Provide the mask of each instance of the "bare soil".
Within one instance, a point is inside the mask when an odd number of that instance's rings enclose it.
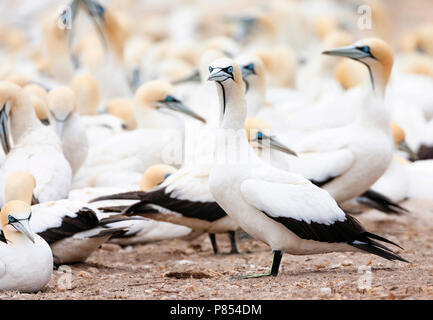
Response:
[[[305,256],[284,255],[278,277],[241,280],[233,280],[232,276],[250,273],[260,273],[268,271],[272,258],[270,250],[264,243],[251,239],[239,239],[238,244],[241,251],[248,252],[240,255],[214,255],[207,235],[202,235],[191,241],[177,239],[162,242],[123,248],[114,244],[105,244],[84,263],[70,266],[71,274],[66,273],[69,267],[63,267],[53,272],[53,278],[43,290],[35,294],[20,294],[16,292],[0,292],[1,299],[223,299],[433,299],[433,202],[411,200],[404,205],[413,211],[410,215],[400,216],[390,216],[374,211],[367,212],[357,217],[368,230],[380,234],[401,245],[406,249],[397,251],[412,263],[391,262],[372,255],[356,253],[339,253]],[[229,251],[228,237],[221,235],[217,237],[221,251]],[[71,280],[68,288],[67,276]]]

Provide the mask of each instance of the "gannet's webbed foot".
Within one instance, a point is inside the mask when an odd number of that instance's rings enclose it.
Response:
[[[272,276],[277,276],[278,274],[280,263],[283,255],[282,251],[278,250],[274,250],[276,251],[273,251],[273,259],[270,271],[266,273],[262,274],[257,274],[245,275],[230,277],[233,279],[245,279],[256,278]]]

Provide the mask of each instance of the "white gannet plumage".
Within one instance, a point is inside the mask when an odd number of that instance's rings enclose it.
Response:
[[[274,168],[260,160],[250,146],[243,130],[246,116],[246,103],[243,91],[242,76],[239,66],[231,59],[220,59],[211,63],[209,79],[216,82],[222,116],[221,129],[225,129],[227,134],[234,138],[235,143],[226,144],[224,151],[232,155],[226,162],[216,161],[213,165],[210,173],[209,182],[210,191],[219,205],[237,222],[242,229],[252,236],[270,245],[274,252],[274,258],[270,273],[257,276],[277,276],[283,251],[295,254],[310,254],[337,251],[367,251],[391,260],[405,260],[372,239],[388,242],[388,240],[367,232],[358,221],[342,211],[326,191],[315,186],[300,175]]]

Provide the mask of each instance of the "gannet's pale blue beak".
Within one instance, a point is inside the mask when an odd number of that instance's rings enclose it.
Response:
[[[21,219],[23,220],[19,220],[13,223],[11,223],[12,227],[13,227],[18,231],[22,233],[26,236],[34,243],[35,243],[35,240],[34,235],[31,231],[29,223],[29,219]]]
[[[222,82],[230,78],[233,78],[233,76],[222,69],[220,68],[214,68],[210,74],[208,78],[208,81],[215,81]]]
[[[156,105],[157,105],[158,108],[166,108],[174,111],[179,112],[196,119],[206,124],[206,120],[192,110],[182,102],[179,100],[173,98],[170,100],[165,99],[167,100],[158,101]]]
[[[344,46],[346,47],[342,47],[324,51],[321,53],[327,55],[345,57],[354,59],[359,60],[369,57],[372,55],[368,52],[366,52],[357,47],[353,46]]]

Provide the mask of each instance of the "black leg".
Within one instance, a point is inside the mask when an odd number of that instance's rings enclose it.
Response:
[[[230,231],[228,232],[230,240],[231,248],[230,254],[239,254],[239,252],[237,248],[236,239],[236,235],[235,231]]]
[[[283,254],[283,252],[279,250],[275,250],[274,252],[273,250],[273,259],[270,271],[264,274],[255,274],[239,276],[234,277],[232,278],[239,279],[244,279],[255,278],[271,276],[277,276],[280,264]]]
[[[209,237],[211,242],[214,253],[214,254],[218,254],[218,248],[216,240],[216,238],[215,234],[211,233],[209,233]]]
[[[283,255],[282,251],[278,250],[277,250],[273,252],[275,253],[274,254],[271,269],[271,273],[269,273],[273,276],[277,276],[278,274],[280,263]]]

